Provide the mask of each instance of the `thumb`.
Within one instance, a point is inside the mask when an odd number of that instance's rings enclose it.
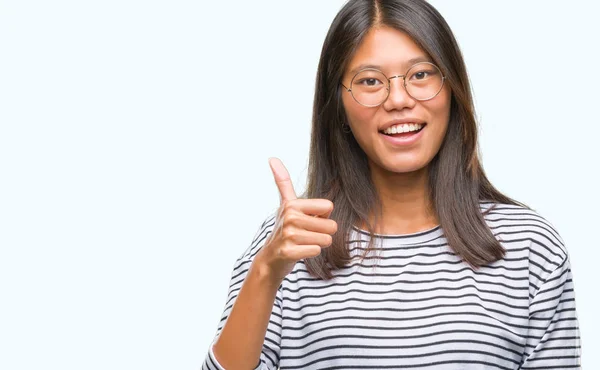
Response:
[[[297,198],[289,174],[287,170],[281,161],[277,158],[269,158],[269,164],[271,169],[277,186],[280,194],[280,198],[281,202],[288,200],[292,200]]]

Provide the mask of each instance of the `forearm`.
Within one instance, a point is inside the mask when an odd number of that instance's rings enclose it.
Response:
[[[227,370],[254,369],[259,361],[270,317],[277,292],[278,285],[273,282],[266,270],[259,263],[253,263],[235,301],[229,316],[213,348],[213,352],[218,362]]]

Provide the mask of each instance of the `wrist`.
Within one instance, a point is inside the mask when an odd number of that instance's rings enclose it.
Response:
[[[250,267],[249,275],[251,275],[253,280],[257,281],[259,285],[264,287],[268,287],[275,291],[278,289],[282,281],[277,275],[271,266],[262,259],[259,252],[259,254],[257,254]]]

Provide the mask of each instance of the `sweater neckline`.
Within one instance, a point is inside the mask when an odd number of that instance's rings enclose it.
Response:
[[[389,243],[396,244],[418,244],[428,242],[439,238],[444,235],[440,224],[434,227],[426,230],[413,233],[403,234],[381,234],[375,233],[373,234],[375,238],[381,240],[385,244]],[[369,232],[353,225],[352,224],[352,229],[357,232],[360,236],[369,238],[370,236]]]

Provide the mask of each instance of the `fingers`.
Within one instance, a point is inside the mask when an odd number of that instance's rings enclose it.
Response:
[[[280,251],[281,257],[289,260],[298,261],[306,258],[310,258],[318,256],[321,252],[322,248],[318,245],[293,245],[289,247],[283,247]]]
[[[333,204],[331,201],[324,199],[312,199],[304,200],[301,202],[290,202],[298,199],[294,190],[293,185],[287,170],[281,161],[277,158],[269,158],[269,163],[277,186],[280,194],[281,204],[289,202],[291,207],[300,211],[306,214],[315,215],[328,218],[333,210]]]
[[[298,229],[302,229],[318,233],[333,235],[337,232],[337,222],[333,220],[326,218],[317,217],[313,217],[298,213],[289,213],[282,216],[284,217],[283,224],[293,226]]]
[[[279,191],[281,204],[275,229],[267,241],[264,254],[264,259],[278,271],[277,276],[284,276],[291,271],[295,262],[302,259],[318,256],[323,248],[329,247],[333,241],[333,236],[337,231],[337,223],[329,218],[333,210],[334,204],[329,199],[298,199],[294,190],[288,171],[280,160],[276,158],[269,158],[269,164]]]
[[[292,243],[297,246],[300,245],[318,245],[322,247],[329,247],[332,243],[332,236],[328,234],[314,232],[306,230],[288,228],[283,231],[283,235],[284,239]]]
[[[330,200],[326,199],[295,199],[286,202],[282,208],[282,213],[284,214],[296,211],[306,215],[324,217],[328,218],[331,213],[333,209],[333,204]]]
[[[292,200],[297,198],[288,172],[282,162],[277,158],[270,158],[269,163],[277,186],[279,190],[280,195],[281,203],[288,200]]]

